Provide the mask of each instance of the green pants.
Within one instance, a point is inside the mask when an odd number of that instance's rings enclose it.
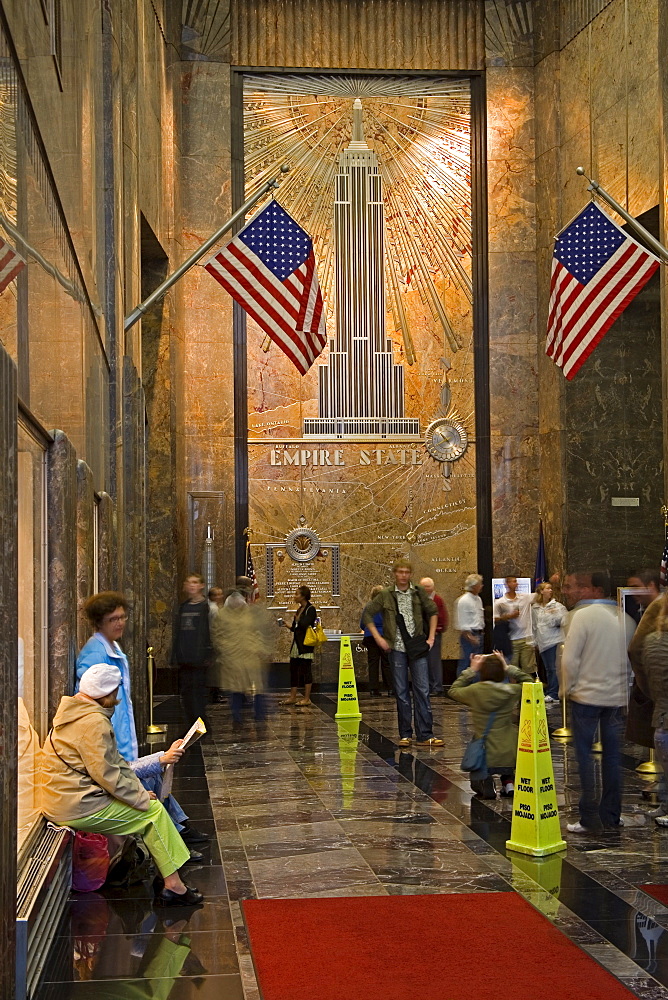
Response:
[[[74,821],[68,821],[66,825],[76,830],[121,836],[133,834],[140,834],[160,873],[163,878],[172,874],[184,865],[191,855],[189,851],[161,802],[152,799],[148,811],[142,811],[115,801],[99,812]]]
[[[518,640],[512,640],[513,654],[511,664],[521,669],[530,674],[535,674],[537,669],[534,646],[529,644],[526,639],[520,639]]]

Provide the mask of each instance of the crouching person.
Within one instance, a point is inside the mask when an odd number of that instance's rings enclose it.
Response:
[[[190,853],[155,793],[147,791],[129,766],[119,754],[111,721],[121,678],[120,670],[114,665],[100,664],[85,671],[77,695],[62,698],[44,747],[42,809],[49,821],[77,830],[120,836],[140,834],[162,877],[156,883],[156,904],[161,905],[193,905],[202,902],[202,894],[185,884],[177,871],[190,859]]]
[[[532,676],[518,668],[507,664],[502,654],[496,652],[492,654],[472,656],[470,667],[462,672],[449,689],[449,696],[455,700],[470,707],[475,737],[479,739],[487,732],[485,739],[487,767],[490,775],[483,780],[471,780],[472,790],[479,796],[486,799],[497,798],[493,774],[500,774],[501,796],[511,796],[514,791],[514,775],[517,751],[518,729],[514,722],[513,712],[521,697],[522,683],[533,681]]]

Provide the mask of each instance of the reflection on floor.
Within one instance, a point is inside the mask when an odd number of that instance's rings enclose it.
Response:
[[[474,800],[458,766],[469,732],[466,710],[442,698],[434,700],[435,732],[446,740],[444,749],[398,752],[395,703],[387,698],[362,699],[363,720],[357,741],[338,737],[333,696],[320,695],[312,708],[279,707],[276,698],[268,726],[257,731],[250,717],[243,733],[233,733],[228,706],[211,706],[212,733],[179,767],[174,791],[196,826],[213,834],[203,866],[186,868],[187,880],[205,893],[206,905],[195,912],[152,909],[149,884],[121,893],[93,894],[73,900],[43,978],[38,1000],[126,1000],[153,997],[172,1000],[259,1000],[239,902],[247,898],[517,891],[539,909],[573,941],[620,979],[638,998],[668,1000],[668,909],[638,888],[646,883],[668,883],[668,830],[660,830],[652,820],[592,839],[567,835],[568,852],[542,861],[505,853],[512,802]],[[575,815],[578,793],[577,773],[572,748],[552,742],[562,824]],[[646,782],[634,772],[642,751],[629,745],[625,757],[625,815],[637,821]],[[158,716],[169,723],[168,741],[181,734],[177,702],[173,698],[162,705]],[[559,712],[550,711],[551,723],[559,725]]]

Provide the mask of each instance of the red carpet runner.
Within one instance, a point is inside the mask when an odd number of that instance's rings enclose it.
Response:
[[[567,938],[522,898],[510,892],[377,897],[249,900],[243,904],[262,1000],[437,1000],[620,1000],[630,1000],[633,994]]]

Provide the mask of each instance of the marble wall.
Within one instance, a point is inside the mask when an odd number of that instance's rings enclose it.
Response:
[[[147,517],[146,522],[148,561],[148,632],[157,664],[164,664],[169,654],[171,622],[177,577],[178,523],[176,503],[176,399],[175,395],[176,367],[172,303],[161,300],[143,315],[141,325],[142,347],[142,379],[146,401]],[[142,217],[142,298],[146,298],[166,278],[169,261],[148,223]]]
[[[3,471],[3,487],[0,491],[0,550],[3,570],[0,576],[0,682],[2,693],[0,701],[0,800],[4,804],[0,814],[0,949],[0,996],[13,997],[15,982],[14,953],[16,918],[16,811],[9,806],[17,799],[17,710],[18,688],[17,655],[18,636],[16,606],[18,587],[17,518],[17,373],[15,363],[0,345],[0,466]]]
[[[182,360],[177,395],[180,415],[177,421],[177,474],[179,505],[179,531],[178,578],[180,582],[188,571],[201,572],[201,533],[192,538],[192,509],[196,494],[215,494],[216,508],[223,510],[216,535],[216,560],[220,585],[231,586],[235,575],[235,515],[233,311],[231,298],[201,266],[191,269],[180,284],[184,321],[178,333]],[[184,252],[190,253],[213,234],[231,214],[232,161],[231,144],[231,80],[229,63],[220,60],[227,54],[216,49],[195,60],[182,61],[182,148],[183,234]]]
[[[49,671],[48,684],[49,721],[53,718],[61,697],[72,691],[76,656],[78,587],[77,582],[77,462],[75,450],[66,434],[55,430],[47,455],[47,490],[49,509],[47,528],[48,550],[48,667]]]
[[[146,439],[145,400],[143,386],[131,358],[126,356],[124,360],[123,383],[123,426],[124,430],[123,469],[124,495],[123,499],[124,531],[122,536],[124,573],[121,588],[130,602],[131,611],[124,635],[123,646],[130,664],[135,720],[138,735],[144,731],[148,718],[146,668],[148,589],[147,585],[146,472]]]
[[[207,237],[229,203],[233,169],[229,130],[233,122],[228,64],[310,68],[362,66],[380,71],[404,68],[429,70],[482,69],[487,55],[489,130],[489,201],[492,232],[490,267],[490,303],[492,307],[492,388],[496,568],[525,572],[535,553],[538,507],[537,501],[535,304],[520,299],[513,281],[520,269],[523,289],[535,287],[535,252],[533,167],[532,39],[528,14],[514,24],[502,4],[421,4],[420,23],[432,17],[429,36],[446,38],[447,44],[422,46],[422,36],[412,22],[410,53],[406,48],[406,33],[398,31],[399,4],[391,7],[381,35],[375,31],[377,21],[366,25],[367,5],[348,5],[339,31],[312,32],[324,14],[318,3],[307,16],[300,4],[299,23],[310,27],[307,33],[288,30],[296,9],[290,4],[231,5],[229,22],[221,15],[220,33],[212,32],[193,15],[182,50],[182,124],[184,245]],[[196,268],[181,284],[185,305],[183,422],[178,421],[184,464],[178,478],[187,492],[216,491],[225,493],[229,530],[221,571],[222,583],[229,582],[233,568],[233,398],[231,381],[232,335],[231,308],[228,296]],[[360,62],[353,41],[362,34],[369,39]],[[517,364],[519,385],[509,386],[510,368]],[[457,31],[435,31],[451,17]],[[486,46],[484,24],[486,14],[491,25]],[[207,46],[208,37],[217,37],[219,44]],[[513,523],[512,535],[505,530],[509,518]]]
[[[609,566],[620,581],[638,564],[656,565],[662,549],[663,435],[656,426],[666,399],[658,380],[662,365],[658,277],[620,318],[572,382],[568,383],[544,353],[552,246],[555,234],[588,202],[587,183],[574,172],[581,164],[635,217],[659,204],[660,164],[665,161],[660,140],[659,27],[667,12],[657,0],[614,0],[589,22],[575,24],[559,18],[551,1],[536,7],[542,29],[535,70],[537,231],[538,381],[539,402],[540,505],[545,521],[549,569],[561,570],[588,562]],[[612,496],[638,496],[640,508],[612,508]]]
[[[117,574],[115,516],[113,499],[103,490],[98,496],[98,586],[100,591],[117,589],[118,585]]]
[[[83,610],[83,603],[93,594],[95,545],[93,537],[94,529],[94,510],[95,502],[92,472],[85,462],[78,460],[77,465],[77,522],[76,541],[77,565],[77,650],[81,648],[90,636],[90,626]]]
[[[537,368],[535,116],[534,93],[532,4],[501,5],[486,4],[486,61],[489,306],[490,387],[489,391],[492,479],[493,575],[514,574],[531,577],[535,559],[539,512],[539,476]]]

